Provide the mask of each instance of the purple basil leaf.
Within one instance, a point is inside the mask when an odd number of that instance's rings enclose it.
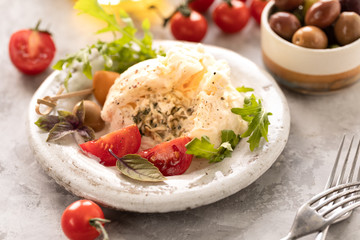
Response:
[[[69,115],[63,118],[64,122],[66,122],[70,123],[73,127],[74,129],[78,128],[81,124],[78,118],[79,117],[77,117],[74,115]]]
[[[60,122],[59,117],[54,115],[47,115],[49,116],[45,116],[39,117],[39,118],[35,123],[39,128],[46,131],[50,131],[55,125],[56,124]]]
[[[71,124],[67,122],[61,122],[57,124],[50,130],[48,137],[46,141],[55,141],[60,139],[66,136],[75,132],[74,128],[73,128],[72,124]]]
[[[80,101],[82,102],[80,103],[78,108],[77,109],[75,114],[76,116],[79,120],[80,124],[83,124],[84,122],[85,116],[84,101]]]
[[[66,117],[70,115],[72,115],[72,113],[68,111],[59,110],[58,113],[59,117]]]
[[[90,141],[95,139],[95,133],[93,129],[87,126],[82,126],[80,127],[76,130],[78,134],[82,137],[85,142]]]
[[[74,129],[78,127],[81,123],[79,121],[78,117],[74,115],[70,112],[66,111],[58,111],[58,112],[60,119],[61,122],[66,122],[70,123],[73,127]]]

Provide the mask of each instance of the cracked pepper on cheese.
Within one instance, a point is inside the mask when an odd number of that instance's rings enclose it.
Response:
[[[205,135],[209,137],[211,142],[217,147],[221,142],[221,130],[232,130],[237,134],[243,133],[247,127],[247,123],[238,115],[232,113],[230,108],[243,106],[244,96],[235,89],[230,80],[230,68],[224,60],[217,60],[211,55],[205,51],[202,45],[187,46],[180,44],[168,50],[165,57],[163,56],[141,62],[131,67],[117,78],[109,92],[101,114],[104,121],[109,122],[111,132],[132,124],[137,124],[142,135],[142,149],[152,147],[159,143],[183,136],[188,136],[192,138],[200,138]]]

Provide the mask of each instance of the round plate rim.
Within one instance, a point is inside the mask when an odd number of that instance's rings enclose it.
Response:
[[[90,164],[90,166],[85,165],[81,162],[86,157],[79,152],[75,159],[70,161],[68,156],[73,156],[77,152],[72,148],[66,156],[54,154],[69,149],[64,146],[55,145],[45,142],[45,133],[41,132],[34,123],[34,119],[38,118],[34,110],[37,98],[44,97],[57,75],[57,71],[51,73],[36,92],[30,102],[27,127],[30,145],[38,162],[49,176],[53,178],[56,182],[70,192],[80,197],[89,199],[111,208],[122,210],[138,212],[168,212],[185,210],[209,204],[230,196],[251,184],[270,168],[282,152],[286,144],[290,129],[290,115],[286,98],[272,76],[251,61],[235,52],[227,49],[215,46],[202,44],[206,50],[215,55],[225,56],[227,60],[235,58],[251,69],[259,70],[258,74],[262,76],[264,83],[255,90],[255,94],[259,93],[265,104],[269,97],[276,98],[276,102],[281,104],[275,108],[280,110],[278,116],[271,116],[276,120],[275,127],[269,125],[269,137],[273,134],[274,138],[270,138],[268,142],[263,141],[261,147],[253,152],[249,150],[244,150],[240,153],[248,157],[248,171],[226,174],[216,169],[218,162],[206,168],[207,173],[200,176],[194,175],[198,178],[207,178],[210,172],[213,179],[208,180],[207,184],[197,186],[195,182],[193,187],[181,190],[175,188],[173,183],[187,181],[182,175],[168,178],[164,183],[172,186],[168,188],[162,184],[140,183],[130,180],[126,183],[126,187],[135,184],[137,188],[135,192],[128,191],[124,192],[118,185],[107,189],[108,181],[100,182],[107,179],[103,175],[90,177],[83,173],[87,171],[92,172],[91,167],[96,165]],[[180,43],[178,41],[162,40],[154,42],[156,46],[169,46]],[[115,171],[110,172],[111,178],[117,177],[123,181],[123,177]],[[240,147],[248,146],[243,139]],[[186,44],[195,45],[195,43],[181,43]],[[230,64],[237,64],[231,60]],[[245,174],[243,178],[240,174]]]

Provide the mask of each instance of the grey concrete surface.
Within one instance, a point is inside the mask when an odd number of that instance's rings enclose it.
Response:
[[[360,84],[358,83],[341,91],[327,95],[317,96],[304,95],[283,89],[291,111],[291,127],[288,142],[283,152],[272,167],[256,181],[248,187],[233,195],[215,203],[187,211],[156,214],[144,214],[120,211],[104,208],[105,216],[113,222],[106,225],[111,239],[165,239],[230,240],[234,239],[255,240],[275,240],[285,236],[290,228],[297,209],[309,197],[323,189],[334,159],[338,145],[343,134],[360,134]],[[35,76],[25,76],[15,69],[8,56],[8,42],[11,34],[19,29],[33,27],[40,17],[44,25],[52,32],[57,47],[57,51],[54,62],[67,54],[75,51],[99,38],[110,37],[92,34],[99,29],[100,24],[91,18],[77,15],[73,8],[74,1],[70,0],[55,1],[49,0],[14,0],[10,1],[0,0],[0,16],[1,20],[0,37],[0,60],[1,64],[0,77],[0,207],[0,239],[65,239],[60,226],[61,215],[66,206],[78,199],[58,185],[47,175],[37,163],[29,146],[26,133],[26,122],[30,99],[45,78],[52,72],[50,68],[42,74]],[[261,57],[259,26],[251,19],[248,25],[241,33],[233,35],[222,34],[210,20],[209,31],[203,43],[225,47],[241,54],[264,68]],[[350,219],[331,227],[327,240],[360,240],[360,210],[356,210]],[[172,39],[169,28],[163,29],[156,22],[152,27],[154,39]],[[302,239],[314,239],[314,234]]]

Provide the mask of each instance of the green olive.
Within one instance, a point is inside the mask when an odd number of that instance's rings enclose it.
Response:
[[[92,101],[88,100],[83,100],[85,114],[84,125],[91,127],[95,132],[101,131],[104,128],[105,124],[101,117],[101,109],[99,105]],[[80,105],[82,101],[80,101],[74,106],[73,110],[73,114],[75,114]]]
[[[354,12],[342,12],[336,22],[334,26],[334,30],[335,36],[337,40],[340,45],[345,45],[350,43],[360,38],[360,15]]]
[[[296,31],[293,36],[292,41],[292,43],[296,44],[296,45],[308,48],[318,49],[322,49],[326,48],[328,44],[328,40],[326,34],[320,28],[313,26],[304,26]]]

